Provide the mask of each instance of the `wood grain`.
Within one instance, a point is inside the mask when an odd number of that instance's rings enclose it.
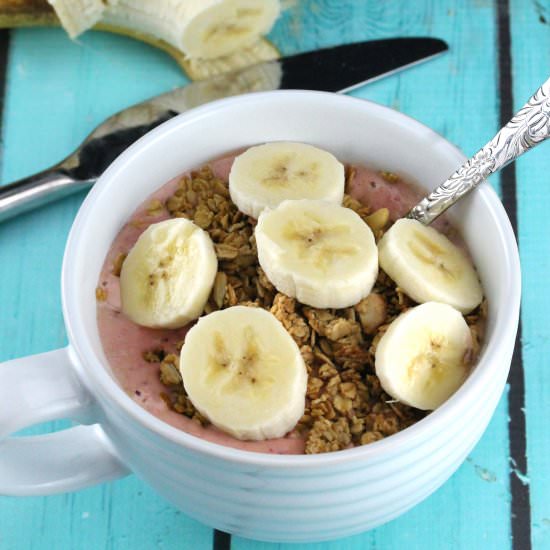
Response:
[[[550,354],[550,295],[547,284],[547,275],[550,271],[550,220],[548,215],[549,199],[550,150],[548,144],[544,144],[516,162],[517,197],[519,240],[523,282],[522,321],[522,347],[524,363],[525,389],[525,416],[527,428],[527,475],[522,475],[516,464],[511,464],[512,475],[529,488],[531,512],[531,537],[532,549],[550,548],[550,435],[548,429],[550,386],[550,372],[548,361]],[[550,2],[536,2],[527,7],[521,0],[511,0],[512,68],[514,76],[514,109],[519,108],[540,84],[550,76]]]

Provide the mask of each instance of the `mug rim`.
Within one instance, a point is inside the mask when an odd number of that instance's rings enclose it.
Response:
[[[454,411],[479,387],[498,370],[499,343],[496,337],[487,343],[484,356],[462,385],[444,404],[410,427],[376,442],[348,449],[312,455],[285,455],[242,450],[205,440],[172,426],[145,410],[127,395],[108,372],[95,352],[78,314],[73,311],[74,301],[72,297],[79,287],[71,277],[71,259],[77,248],[80,235],[94,215],[94,202],[114,178],[145,149],[164,136],[205,116],[214,116],[216,112],[230,109],[236,104],[267,101],[275,95],[290,98],[321,97],[328,102],[345,102],[356,108],[364,108],[380,112],[391,122],[406,124],[410,129],[430,135],[435,144],[457,158],[457,165],[467,159],[461,151],[440,134],[412,117],[371,101],[334,93],[302,90],[279,90],[242,95],[218,100],[180,114],[149,132],[123,152],[100,177],[82,204],[72,225],[65,249],[62,269],[61,286],[63,314],[71,349],[75,352],[81,365],[86,365],[86,379],[90,378],[114,404],[121,408],[135,421],[157,435],[178,445],[209,456],[243,464],[284,468],[296,468],[331,465],[352,462],[357,458],[374,458],[400,448],[415,446],[427,432],[439,433],[453,419]],[[494,331],[497,336],[515,338],[521,291],[521,281],[518,250],[513,230],[502,204],[495,191],[488,185],[483,185],[476,190],[490,219],[494,220],[506,255],[505,262],[508,267],[506,284],[510,291],[509,300],[497,320]]]

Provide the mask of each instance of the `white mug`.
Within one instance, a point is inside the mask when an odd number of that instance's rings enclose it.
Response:
[[[0,364],[0,493],[7,495],[37,495],[75,490],[134,472],[188,515],[220,530],[260,540],[298,542],[323,540],[355,534],[391,520],[424,499],[452,475],[482,435],[502,393],[509,370],[518,322],[520,295],[520,272],[517,246],[509,220],[495,192],[486,183],[454,207],[450,214],[465,238],[482,281],[489,306],[487,331],[479,362],[465,383],[445,404],[413,426],[383,440],[357,448],[318,455],[289,456],[247,452],[204,441],[168,425],[142,409],[115,383],[101,347],[96,321],[95,290],[103,260],[119,229],[148,195],[175,176],[237,148],[274,140],[304,141],[331,151],[341,160],[394,171],[430,190],[447,178],[464,161],[464,156],[440,135],[400,113],[366,101],[333,94],[301,91],[281,91],[247,95],[215,102],[180,115],[149,133],[123,153],[100,178],[80,208],[67,242],[62,273],[63,310],[69,341],[67,348]],[[30,424],[68,417],[80,425],[57,433],[23,438],[8,436]]]

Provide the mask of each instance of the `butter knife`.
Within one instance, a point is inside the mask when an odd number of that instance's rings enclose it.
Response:
[[[0,187],[0,222],[67,195],[89,188],[116,157],[130,145],[150,130],[186,110],[213,100],[245,93],[282,89],[303,89],[336,92],[345,92],[436,56],[448,49],[447,44],[438,38],[412,37],[361,42],[313,51],[255,65],[206,80],[194,82],[125,109],[107,119],[94,130],[73,153],[59,163],[41,172]]]

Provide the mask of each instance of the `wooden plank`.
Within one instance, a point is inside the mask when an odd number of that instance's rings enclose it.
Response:
[[[550,221],[548,217],[548,175],[550,171],[549,145],[545,143],[516,162],[519,239],[523,281],[522,322],[523,334],[522,348],[523,352],[526,396],[525,411],[527,422],[527,476],[519,475],[519,482],[528,484],[530,493],[532,548],[539,549],[550,547],[550,436],[548,430],[548,397],[550,393],[550,375],[547,358],[550,353],[550,324],[548,320],[550,297],[546,283],[550,265]],[[550,56],[550,2],[527,3],[513,0],[511,6],[513,69],[514,85],[513,89],[514,109],[518,109],[542,82],[549,78]],[[510,464],[515,476],[516,465]]]
[[[494,10],[491,2],[405,2],[302,0],[285,13],[271,37],[284,54],[354,40],[420,34],[442,37],[450,43],[451,52],[438,60],[363,88],[354,95],[392,106],[428,124],[471,154],[490,137],[498,127]],[[179,69],[170,58],[142,44],[116,36],[92,34],[83,37],[80,45],[69,42],[59,30],[28,30],[14,32],[5,120],[2,182],[23,176],[56,161],[77,144],[92,126],[117,109],[183,82]],[[0,498],[0,548],[35,548],[211,548],[212,531],[175,511],[133,476],[125,480],[65,496],[23,499]],[[295,546],[291,548],[355,549],[378,548],[509,548],[508,440],[506,403],[503,399],[482,441],[453,478],[432,497],[401,518],[371,532],[328,544]],[[58,347],[66,342],[59,305],[59,273],[63,247],[70,224],[82,197],[73,197],[0,227],[0,360]],[[239,550],[287,547],[251,542],[233,536],[232,548]],[[541,453],[539,463],[547,466]]]
[[[514,549],[531,550],[530,520],[530,506],[529,485],[522,482],[521,477],[527,474],[526,451],[525,391],[525,381],[522,345],[522,321],[520,317],[518,326],[511,367],[508,379],[508,413],[509,459],[514,466],[509,477],[511,500],[511,540]],[[510,4],[507,0],[502,0],[497,3],[499,86],[499,126],[505,126],[513,115],[513,81],[511,39]],[[518,235],[517,181],[515,165],[513,164],[501,171],[502,200],[514,232]]]

